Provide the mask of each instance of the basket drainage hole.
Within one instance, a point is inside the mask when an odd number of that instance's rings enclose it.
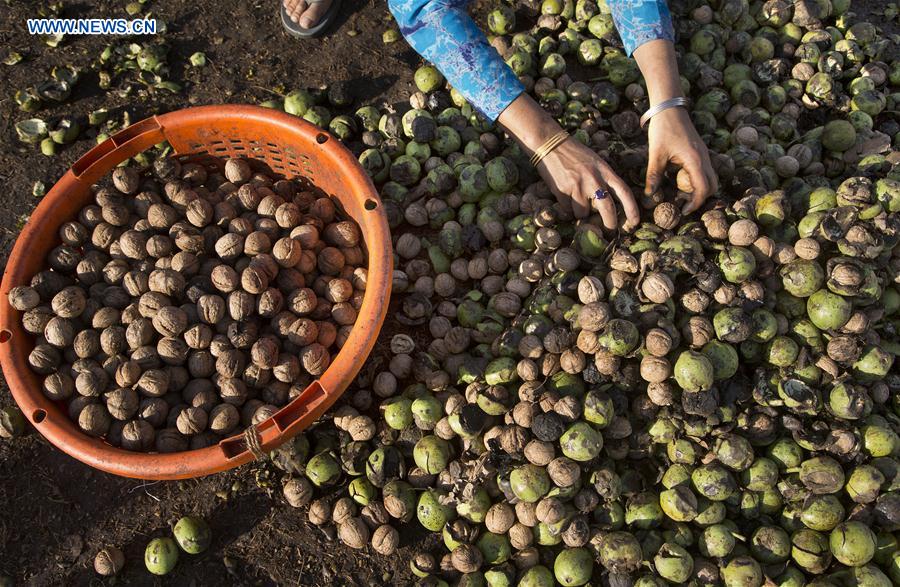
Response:
[[[364,205],[365,209],[371,211],[371,210],[375,210],[378,206],[377,202],[371,199],[367,199]]]
[[[37,424],[38,424],[44,421],[47,415],[46,411],[42,409],[38,409],[33,412],[32,416],[32,420]]]
[[[323,144],[328,141],[328,136],[325,134],[321,133],[317,135],[316,140],[318,144]]]
[[[7,330],[3,330],[1,331],[0,332],[0,343],[5,343],[9,341],[12,337],[12,335],[11,331]]]

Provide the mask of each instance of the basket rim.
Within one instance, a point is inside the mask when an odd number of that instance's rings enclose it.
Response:
[[[194,107],[149,117],[126,128],[89,150],[63,175],[40,202],[14,244],[0,286],[0,363],[12,396],[30,423],[57,448],[89,466],[121,476],[155,480],[170,480],[197,477],[233,468],[254,459],[240,432],[209,447],[173,453],[140,453],[115,447],[80,431],[58,404],[45,397],[26,359],[33,347],[32,336],[24,331],[20,321],[21,313],[10,306],[7,295],[13,287],[29,283],[34,271],[26,271],[24,265],[29,250],[40,240],[50,238],[56,243],[58,226],[72,217],[59,218],[59,207],[73,189],[82,189],[123,161],[169,137],[163,134],[200,123],[209,128],[229,124],[266,126],[274,132],[282,132],[299,142],[305,155],[315,148],[315,158],[339,171],[351,198],[364,213],[362,219],[351,216],[360,225],[368,255],[368,275],[364,299],[350,335],[322,376],[269,419],[257,425],[259,448],[266,453],[296,435],[323,414],[352,382],[374,346],[387,313],[392,281],[393,254],[386,214],[374,185],[353,154],[329,133],[299,118],[279,111],[252,105],[212,105]],[[178,156],[183,154],[173,140],[169,141]],[[28,344],[15,343],[29,336]],[[42,258],[36,266],[46,268]]]

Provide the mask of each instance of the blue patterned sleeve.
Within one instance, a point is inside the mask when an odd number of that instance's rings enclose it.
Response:
[[[496,120],[507,106],[521,94],[524,89],[514,72],[508,67],[466,11],[467,0],[388,0],[389,7],[407,41],[417,52],[436,66],[455,89],[461,93],[475,109],[492,122]]]
[[[607,0],[614,22],[625,47],[626,52],[629,56],[640,46],[649,41],[663,39],[674,41],[674,28],[672,22],[671,15],[665,0]]]

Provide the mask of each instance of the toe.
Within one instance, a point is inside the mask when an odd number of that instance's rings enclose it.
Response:
[[[319,23],[331,4],[329,0],[324,1],[311,4],[308,9],[303,12],[299,22],[300,26],[308,29],[314,27]]]
[[[289,11],[289,16],[293,22],[299,24],[301,16],[308,7],[307,3],[303,0],[294,0],[295,2],[293,9]]]

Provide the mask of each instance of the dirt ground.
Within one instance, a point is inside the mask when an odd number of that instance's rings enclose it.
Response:
[[[119,478],[93,470],[55,449],[33,432],[23,439],[0,443],[0,586],[13,585],[405,585],[413,582],[407,562],[421,540],[432,540],[414,524],[401,529],[401,553],[391,558],[347,548],[306,521],[306,511],[291,508],[282,500],[276,472],[265,465],[249,465],[228,473],[191,481],[149,483]],[[346,0],[336,31],[320,40],[296,41],[281,33],[276,0],[236,2],[149,0],[153,15],[167,22],[166,42],[171,46],[172,79],[184,85],[182,94],[136,94],[125,98],[99,90],[95,73],[79,82],[69,103],[43,110],[39,116],[52,118],[67,114],[83,116],[104,105],[117,117],[127,109],[133,121],[190,104],[261,102],[293,88],[312,87],[339,80],[348,80],[357,103],[394,103],[409,97],[413,70],[421,60],[403,41],[383,45],[382,32],[394,24],[382,0]],[[27,61],[17,66],[0,65],[0,255],[3,265],[22,223],[37,202],[30,192],[36,180],[49,186],[91,145],[91,138],[81,139],[50,159],[17,140],[13,124],[24,117],[12,98],[14,91],[44,80],[53,66],[64,62],[87,67],[108,41],[101,37],[70,38],[54,49],[27,34],[25,19],[36,16],[36,2],[1,0],[0,5],[0,59],[13,49],[23,54]],[[151,538],[168,532],[169,526],[186,513],[204,516],[213,530],[211,550],[199,556],[183,556],[175,571],[163,580],[152,577],[143,567],[143,548]],[[122,547],[128,562],[117,578],[103,581],[92,570],[93,556],[105,544]],[[125,17],[125,1],[66,2],[66,17]],[[210,65],[201,69],[186,68],[187,58],[196,51],[205,51]],[[871,0],[853,4],[860,14],[881,3]],[[3,381],[0,406],[11,402]]]

